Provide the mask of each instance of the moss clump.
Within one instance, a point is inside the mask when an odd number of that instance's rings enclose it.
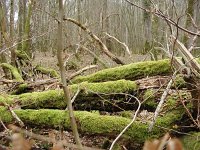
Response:
[[[152,89],[147,89],[144,94],[143,98],[145,101],[144,105],[152,108],[156,108],[157,106],[156,100],[154,99],[156,99],[155,95],[155,91]]]
[[[81,133],[88,134],[97,134],[110,135],[114,136],[118,135],[131,120],[127,118],[115,116],[102,116],[97,114],[84,111],[75,111],[75,117],[78,124],[78,128]],[[62,125],[66,129],[70,130],[70,125],[68,113],[66,111],[58,110],[54,110],[43,109],[39,110],[15,110],[16,113],[26,125],[31,124],[29,125],[34,125],[42,127],[47,127],[45,126],[57,128]],[[141,143],[150,138],[157,138],[163,135],[165,133],[159,128],[155,127],[151,133],[148,133],[148,125],[144,124],[140,122],[136,121],[131,126],[124,134],[123,137],[133,140],[134,142]],[[167,127],[171,126],[176,121],[180,120],[183,114],[179,111],[175,111],[167,114],[163,117],[158,118],[156,125],[158,126]],[[12,120],[11,114],[4,108],[0,106],[0,115],[1,119],[5,122],[10,123]]]
[[[38,66],[35,67],[36,70],[44,74],[49,75],[52,77],[58,78],[59,76],[56,70],[48,68],[44,68],[44,67],[38,65]]]
[[[18,71],[17,68],[16,68],[11,65],[7,63],[1,63],[0,66],[2,66],[4,68],[9,69],[12,75],[17,82],[23,82],[24,81],[22,77]]]
[[[119,117],[120,116],[131,119],[133,118],[133,111],[123,111],[119,113]]]
[[[185,150],[200,150],[200,132],[192,132],[188,134],[191,134],[189,135],[185,136],[180,140],[182,141],[185,148]]]
[[[109,81],[118,80],[122,79],[133,80],[141,78],[148,76],[159,75],[166,75],[171,73],[171,70],[169,60],[161,60],[157,61],[152,61],[140,62],[122,66],[117,67],[113,68],[107,69],[102,70],[90,75],[85,76],[81,76],[77,77],[73,80],[71,81],[74,83],[78,83],[86,81],[91,82],[100,82]]]
[[[26,93],[29,89],[28,88],[28,84],[26,83],[22,84],[21,84],[17,87],[18,88],[11,93],[11,94],[15,95],[14,94],[18,95],[16,94]]]
[[[178,74],[175,79],[174,82],[173,87],[180,88],[185,88],[186,86],[186,82],[184,80],[182,75]]]

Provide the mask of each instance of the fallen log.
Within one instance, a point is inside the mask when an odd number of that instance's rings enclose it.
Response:
[[[90,83],[84,82],[80,84],[69,85],[72,97],[79,89],[80,91],[78,95],[75,100],[74,105],[75,109],[82,110],[88,110],[93,109],[110,111],[123,110],[132,110],[137,108],[137,104],[134,98],[131,97],[131,95],[137,96],[141,101],[145,99],[147,100],[143,105],[146,109],[151,110],[156,108],[159,97],[155,98],[155,96],[162,92],[162,89],[157,93],[149,89],[144,89],[144,83],[140,85],[139,82],[123,80],[116,81],[112,81],[99,83]],[[48,90],[50,91],[39,92],[27,93],[19,95],[0,95],[0,102],[6,102],[6,103],[19,106],[23,108],[55,108],[62,109],[66,108],[66,103],[64,100],[64,95],[62,90]],[[152,81],[150,88],[157,87],[157,88],[161,87],[162,82],[156,81],[154,85]],[[179,99],[177,94],[176,94],[168,97],[175,100]],[[183,91],[182,94],[189,94]],[[141,91],[140,86],[143,86]]]
[[[149,76],[162,75],[168,75],[172,72],[171,69],[170,65],[169,60],[160,60],[158,61],[150,61],[134,63],[127,65],[117,67],[113,68],[105,69],[89,75],[83,76],[79,76],[73,79],[72,82],[73,83],[78,83],[86,81],[89,82],[100,82],[117,80],[124,79],[130,80],[134,80],[142,78]]]
[[[151,76],[160,76],[158,75],[165,76],[169,75],[172,73],[172,69],[171,64],[169,59],[164,59],[166,60],[153,61],[149,61],[134,63],[117,67],[113,68],[105,69],[89,75],[83,76],[79,76],[73,79],[72,82],[73,83],[79,83],[87,81],[88,82],[101,82],[118,80],[122,79],[131,80],[133,81],[139,79],[145,78]]]
[[[97,113],[92,113],[84,111],[75,111],[75,117],[78,124],[78,128],[79,132],[83,134],[100,135],[104,135],[110,137],[116,137],[131,120],[127,118],[116,116],[110,116],[100,115]],[[152,138],[158,138],[162,136],[166,132],[163,128],[167,127],[168,128],[172,127],[178,120],[179,122],[184,114],[182,110],[175,110],[168,113],[163,116],[164,117],[159,117],[156,123],[156,127],[154,128],[152,132],[148,133],[148,123],[143,123],[138,121],[134,122],[131,126],[125,133],[122,137],[138,144],[142,144],[146,140]],[[41,128],[45,127],[56,128],[63,127],[67,130],[71,130],[69,118],[67,111],[42,109],[40,110],[15,110],[15,112],[22,121],[28,126],[37,126]],[[9,111],[7,111],[5,107],[0,107],[0,117],[4,123],[13,123],[13,118]]]
[[[26,94],[8,96],[4,95],[0,95],[0,102],[5,102],[9,104],[14,104],[22,106],[20,107],[31,108],[64,108],[66,107],[66,103],[64,100],[64,95],[62,90],[51,90],[42,92],[24,93]],[[113,81],[101,83],[87,83],[87,82],[79,84],[70,85],[71,95],[73,95],[77,92],[78,88],[81,91],[77,98],[78,99],[79,97],[80,103],[78,104],[81,104],[82,100],[91,100],[91,98],[95,100],[96,95],[101,93],[105,94],[118,93],[132,93],[137,90],[137,84],[133,81],[120,80],[118,81]]]

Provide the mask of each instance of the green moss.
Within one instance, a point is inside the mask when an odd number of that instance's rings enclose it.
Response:
[[[174,82],[173,87],[180,88],[185,88],[186,86],[186,82],[184,80],[182,75],[180,74],[178,74],[175,79]]]
[[[25,51],[20,50],[16,50],[15,52],[18,58],[23,59],[21,60],[28,61],[32,59],[27,55]]]
[[[12,94],[14,95],[15,94],[17,94],[17,95],[22,93],[26,93],[26,92],[28,89],[28,84],[26,83],[22,84],[21,84],[17,87],[18,88],[11,93]]]
[[[84,82],[80,84],[75,84],[70,86],[70,88],[74,91],[76,91],[77,87],[78,87],[82,90],[86,92],[90,92],[101,93],[109,94],[114,93],[121,93],[126,92],[126,93],[128,92],[137,90],[137,84],[133,81],[121,80],[117,80],[119,81],[112,81],[97,83],[92,83]]]
[[[81,133],[88,134],[96,134],[111,135],[115,136],[118,135],[131,120],[123,117],[113,116],[103,116],[96,114],[84,111],[75,111],[75,116],[78,124],[78,128]],[[70,129],[69,117],[67,111],[42,109],[40,110],[15,110],[16,113],[26,125],[31,124],[29,125],[34,125],[42,127],[46,126],[51,127],[58,128],[61,124],[66,129]],[[148,125],[135,121],[131,126],[125,133],[122,137],[130,139],[138,143],[142,143],[146,140],[150,138],[161,137],[165,133],[159,128],[155,127],[151,133],[148,133]],[[175,111],[167,114],[163,117],[158,118],[156,125],[158,126],[167,127],[172,126],[175,121],[180,120],[183,114],[177,111]],[[10,113],[3,108],[1,106],[0,111],[0,116],[4,122],[8,122],[12,121],[12,118]]]
[[[133,111],[123,111],[119,113],[120,116],[131,119],[133,118]]]
[[[79,65],[78,62],[77,62],[73,60],[69,61],[66,65],[66,70],[75,70],[79,69]]]
[[[1,63],[0,66],[2,66],[4,68],[9,69],[12,74],[12,75],[17,82],[23,82],[24,81],[22,77],[19,73],[17,69],[18,68],[16,68],[11,65],[7,63]]]
[[[191,135],[188,135],[184,136],[181,140],[182,141],[185,148],[185,150],[200,150],[200,132],[193,132],[189,133]]]
[[[86,81],[91,82],[98,82],[109,81],[118,80],[122,79],[133,80],[141,78],[148,76],[159,75],[166,75],[171,73],[171,69],[170,65],[169,60],[161,60],[157,61],[152,61],[140,62],[122,66],[102,70],[90,75],[85,76],[81,76],[77,77],[73,80],[71,81],[74,83],[78,83]]]
[[[144,104],[144,105],[152,108],[156,108],[157,106],[157,104],[155,100],[155,93],[153,92],[156,92],[152,89],[147,89],[144,94],[143,99],[146,100]]]
[[[57,72],[58,71],[53,70],[55,69],[45,68],[41,66],[36,66],[36,68],[35,69],[40,72],[44,74],[49,75],[52,77],[58,78],[59,76]]]
[[[0,119],[4,122],[9,123],[7,122],[12,122],[13,120],[13,118],[10,112],[4,107],[0,106]]]
[[[22,107],[31,108],[64,108],[66,107],[66,103],[64,99],[64,95],[62,90],[48,90],[50,91],[39,92],[27,93],[16,96],[15,96],[20,102],[22,106]]]
[[[76,100],[81,105],[82,100],[88,101],[88,103],[92,103],[93,101],[93,105],[96,105],[98,100],[100,100],[92,96],[97,95],[94,93],[103,93],[107,94],[114,93],[130,93],[137,90],[137,86],[135,82],[133,81],[120,80],[118,81],[112,81],[100,83],[86,83],[86,82],[79,84],[70,85],[69,87],[71,90],[72,95],[74,95],[78,89],[79,87],[81,91],[78,96]],[[21,106],[25,108],[64,108],[66,107],[66,103],[64,99],[64,95],[62,90],[50,90],[48,91],[41,92],[25,93],[25,94],[9,96],[9,99],[17,99]],[[6,101],[7,98],[4,98],[3,95],[0,99],[2,101]],[[91,98],[88,97],[90,96]]]

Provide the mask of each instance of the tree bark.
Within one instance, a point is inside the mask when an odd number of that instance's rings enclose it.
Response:
[[[63,19],[64,15],[63,2],[62,0],[59,0],[59,15],[58,30],[57,41],[58,39],[57,45],[58,43],[57,57],[59,65],[60,72],[61,76],[61,80],[64,93],[65,97],[65,101],[67,102],[67,106],[69,111],[68,110],[70,121],[70,122],[74,137],[75,137],[76,144],[78,145],[80,150],[82,149],[82,145],[80,140],[76,122],[73,111],[73,107],[72,106],[70,94],[69,87],[68,87],[65,75],[65,69],[62,56],[63,56],[63,33]]]

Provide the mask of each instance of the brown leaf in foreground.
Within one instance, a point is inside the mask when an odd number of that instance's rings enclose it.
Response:
[[[166,148],[167,146],[167,150],[183,150],[183,147],[180,141],[180,140],[173,138],[175,139],[168,139],[170,138],[168,133],[160,140],[156,140],[158,139],[151,141],[146,141],[144,145],[143,150],[162,150]]]
[[[31,150],[32,144],[31,142],[25,139],[22,135],[23,134],[18,133],[14,133],[12,136],[12,146],[11,150]]]

